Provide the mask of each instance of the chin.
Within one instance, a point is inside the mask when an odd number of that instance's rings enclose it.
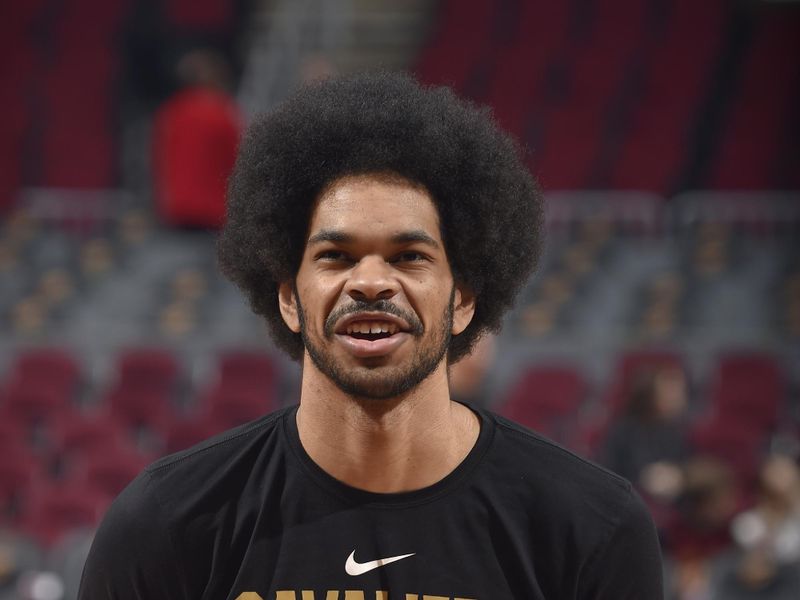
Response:
[[[373,400],[387,400],[405,395],[420,383],[416,378],[386,374],[382,374],[371,371],[363,376],[329,376],[334,384],[345,393],[358,399]]]

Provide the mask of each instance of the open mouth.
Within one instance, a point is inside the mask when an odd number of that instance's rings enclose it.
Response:
[[[356,339],[367,340],[373,341],[388,338],[397,333],[400,329],[398,325],[394,323],[385,321],[356,321],[348,324],[343,333]]]
[[[391,354],[406,343],[412,335],[416,334],[417,328],[404,319],[389,313],[377,311],[352,313],[339,321],[332,332],[336,336],[336,340],[344,346],[353,356],[361,358],[373,358],[387,356]]]

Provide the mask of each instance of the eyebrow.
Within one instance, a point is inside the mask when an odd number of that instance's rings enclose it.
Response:
[[[437,249],[440,249],[440,244],[428,234],[421,230],[411,230],[397,233],[392,236],[390,241],[395,244],[422,243]],[[308,246],[324,242],[345,243],[351,243],[355,240],[355,236],[338,230],[324,229],[311,236],[307,242]]]

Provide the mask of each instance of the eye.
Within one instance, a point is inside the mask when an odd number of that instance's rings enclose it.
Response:
[[[327,250],[321,252],[317,254],[316,259],[320,261],[331,262],[348,262],[352,259],[344,252],[337,250]]]
[[[389,262],[396,263],[408,263],[421,262],[427,260],[427,256],[420,252],[412,251],[407,251],[399,254],[393,257]]]

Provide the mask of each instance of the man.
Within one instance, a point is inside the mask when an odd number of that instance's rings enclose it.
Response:
[[[483,332],[493,331],[537,262],[542,198],[513,144],[484,113],[444,89],[426,89],[402,75],[378,74],[317,83],[300,91],[277,111],[255,123],[244,140],[230,187],[228,221],[218,244],[222,269],[246,291],[255,310],[266,318],[276,342],[304,365],[299,407],[287,408],[152,465],[116,500],[99,531],[85,571],[81,598],[277,600],[567,600],[649,600],[661,598],[660,554],[652,522],[628,483],[517,425],[450,400],[446,368],[465,355]]]

